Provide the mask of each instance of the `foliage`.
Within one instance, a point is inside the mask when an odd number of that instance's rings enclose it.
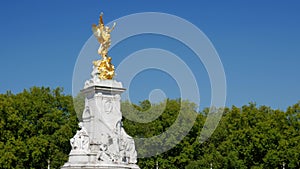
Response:
[[[78,121],[82,122],[82,115],[84,110],[85,104],[85,97],[83,93],[81,92],[79,92],[79,94],[77,96],[73,97],[74,108],[76,112],[78,120]]]
[[[22,93],[15,95],[9,92],[0,95],[0,168],[47,168],[47,160],[50,160],[52,168],[58,168],[67,160],[69,151],[70,151],[69,140],[73,135],[77,127],[77,122],[75,112],[73,108],[72,100],[70,96],[66,96],[62,94],[62,89],[59,88],[52,90],[48,88],[43,88],[34,87],[29,90],[24,90]]]
[[[266,106],[257,107],[255,103],[250,103],[241,108],[233,107],[224,109],[224,114],[218,126],[211,137],[207,138],[203,144],[199,139],[200,133],[208,114],[208,108],[197,114],[197,118],[193,127],[185,138],[173,148],[162,154],[149,158],[143,158],[139,159],[139,164],[140,168],[151,169],[155,167],[157,161],[160,169],[183,169],[212,168],[274,168],[282,168],[283,163],[285,163],[285,168],[300,168],[300,148],[299,144],[300,140],[300,102],[288,108],[286,112],[279,110],[274,110]],[[195,109],[194,105],[178,100],[167,100],[165,108],[161,105],[154,105],[148,106],[146,111],[143,107],[149,102],[143,102],[139,105],[133,105],[136,109],[135,115],[147,114],[152,113],[151,109],[157,110],[156,107],[163,107],[164,111],[157,119],[149,123],[138,123],[125,119],[124,124],[126,129],[132,136],[141,137],[139,136],[148,137],[158,135],[167,130],[175,121],[179,114],[180,107],[191,107],[185,110],[187,112]],[[129,107],[128,102],[124,102],[122,106],[124,115],[131,114],[127,112],[135,111]],[[149,147],[144,151],[153,151]],[[169,140],[173,138],[165,138]]]
[[[300,169],[300,102],[290,107],[285,111],[272,109],[266,106],[258,106],[254,103],[250,103],[239,108],[234,106],[224,109],[224,114],[218,126],[211,137],[207,137],[205,132],[201,132],[203,127],[210,127],[204,125],[208,112],[207,108],[200,112],[196,112],[196,105],[188,101],[168,99],[158,104],[152,104],[147,100],[141,102],[137,106],[126,101],[122,103],[123,122],[125,129],[130,136],[148,138],[162,134],[175,124],[176,134],[182,135],[182,130],[189,129],[189,133],[175,146],[164,153],[148,158],[139,158],[138,165],[143,169],[154,169],[157,162],[160,169],[187,169],[224,168],[247,168],[252,169],[275,168],[281,168],[284,162],[286,168]],[[77,129],[77,117],[72,104],[72,97],[63,95],[60,88],[52,90],[48,88],[39,88],[35,87],[15,95],[9,92],[0,95],[0,168],[47,168],[47,159],[51,159],[51,168],[58,168],[66,162],[70,149],[69,140]],[[161,140],[157,140],[157,146],[164,144],[171,147],[177,140],[176,135],[167,135]],[[81,95],[74,99],[77,111],[83,110],[84,99]],[[154,151],[154,149],[145,144],[140,150],[139,154]],[[191,129],[188,123],[193,124]],[[204,140],[199,139],[202,135]]]
[[[218,127],[212,136],[208,141],[201,145],[196,142],[194,144],[202,154],[197,154],[187,167],[187,169],[196,168],[209,168],[210,164],[215,168],[282,168],[283,163],[285,163],[285,168],[300,168],[300,145],[299,147],[300,135],[299,129],[300,121],[300,103],[288,108],[286,112],[278,110],[273,110],[269,107],[263,106],[257,107],[253,102],[240,108],[234,106],[230,109],[227,108],[223,117]]]

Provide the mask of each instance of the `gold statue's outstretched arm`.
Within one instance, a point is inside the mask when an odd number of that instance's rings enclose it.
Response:
[[[111,27],[110,31],[111,33],[114,29],[116,25],[116,22],[114,22],[112,28]]]

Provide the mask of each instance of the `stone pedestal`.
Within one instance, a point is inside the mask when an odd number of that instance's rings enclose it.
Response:
[[[83,121],[79,125],[80,129],[70,141],[72,149],[69,155],[69,160],[61,169],[140,169],[136,164],[137,160],[137,153],[135,149],[135,144],[133,138],[126,133],[122,125],[122,114],[120,108],[121,93],[125,91],[121,83],[114,80],[100,80],[96,75],[96,73],[92,74],[92,78],[85,83],[85,88],[81,91],[85,96],[85,108],[82,117]]]

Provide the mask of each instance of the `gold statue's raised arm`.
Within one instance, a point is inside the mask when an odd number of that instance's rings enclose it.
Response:
[[[101,12],[99,20],[99,25],[104,25],[103,18],[103,13]]]
[[[111,43],[111,39],[110,34],[115,27],[116,25],[116,23],[113,24],[112,28],[108,28],[110,27],[104,25],[103,18],[103,13],[101,13],[100,16],[98,25],[93,24],[92,26],[92,30],[94,35],[97,39],[100,44],[100,46],[98,50],[98,54],[102,56],[102,60],[100,61],[96,61],[95,60],[94,65],[97,66],[100,73],[99,77],[103,80],[108,79],[112,79],[114,75],[114,67],[111,63],[111,58],[107,55],[109,47],[110,47]]]

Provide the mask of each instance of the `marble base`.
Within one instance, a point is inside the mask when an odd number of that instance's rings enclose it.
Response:
[[[122,83],[115,80],[102,80],[98,78],[99,74],[98,70],[95,66],[92,73],[92,78],[86,81],[84,88],[80,91],[85,95],[85,105],[82,116],[82,122],[79,123],[80,130],[77,131],[74,137],[70,139],[70,142],[72,149],[70,153],[68,162],[63,165],[60,169],[140,169],[137,164],[137,154],[135,147],[134,139],[126,133],[122,125],[122,114],[120,105],[121,95],[126,89],[123,88]]]
[[[87,154],[77,153],[72,153],[72,151],[69,155],[69,161],[73,162],[73,161],[77,163],[78,164],[85,164],[89,162],[90,160],[89,161],[89,156]]]
[[[83,164],[85,165],[79,164],[70,164],[66,163],[63,167],[60,168],[63,169],[141,169],[135,164],[124,165],[120,164],[101,164],[103,163],[95,164]]]

